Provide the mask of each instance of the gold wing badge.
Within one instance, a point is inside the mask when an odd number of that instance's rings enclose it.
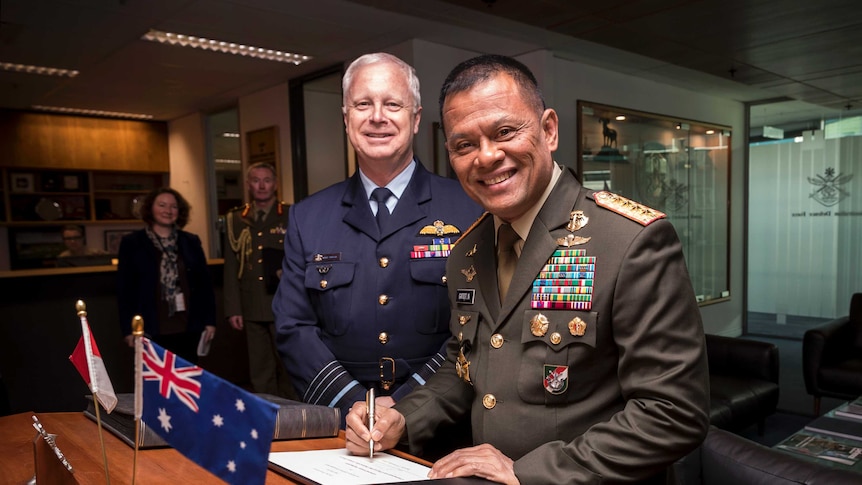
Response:
[[[452,234],[459,234],[460,230],[456,226],[449,224],[444,223],[442,220],[435,220],[432,225],[428,225],[423,227],[420,231],[420,235],[431,235],[440,237],[441,236]]]

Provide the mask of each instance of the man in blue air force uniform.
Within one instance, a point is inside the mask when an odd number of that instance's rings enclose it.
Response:
[[[342,408],[344,417],[353,402],[364,399],[367,388],[375,387],[381,403],[391,405],[434,373],[442,362],[448,333],[449,310],[445,272],[446,255],[463,231],[481,214],[481,209],[465,195],[458,182],[431,174],[413,157],[412,142],[420,122],[419,82],[412,67],[390,54],[368,54],[354,61],[345,73],[343,110],[347,134],[357,153],[358,171],[351,178],[312,195],[291,208],[285,244],[285,260],[281,280],[273,302],[279,351],[301,398],[306,402]]]

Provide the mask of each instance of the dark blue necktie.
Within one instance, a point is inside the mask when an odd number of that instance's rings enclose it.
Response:
[[[386,205],[386,201],[393,195],[391,191],[386,188],[379,187],[374,189],[371,195],[371,199],[377,202],[377,211],[376,218],[379,230],[382,234],[388,226],[388,222],[390,218],[390,213],[388,208]]]

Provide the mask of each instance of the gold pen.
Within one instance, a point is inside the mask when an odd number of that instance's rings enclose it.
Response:
[[[368,389],[366,396],[367,411],[368,419],[368,427],[370,433],[373,429],[375,421],[375,392],[373,387]],[[373,439],[369,439],[369,458],[373,460],[374,444]]]

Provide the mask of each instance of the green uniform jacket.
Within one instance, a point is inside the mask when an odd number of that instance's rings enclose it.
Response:
[[[701,318],[676,232],[666,219],[644,225],[596,204],[592,191],[582,188],[571,171],[565,170],[534,222],[522,251],[505,302],[499,303],[495,265],[495,238],[493,217],[485,217],[458,241],[447,262],[453,337],[447,346],[447,361],[428,382],[395,405],[405,416],[411,453],[421,453],[423,444],[433,436],[437,425],[452,423],[461,415],[470,412],[474,444],[490,443],[515,461],[514,470],[522,484],[600,483],[626,481],[660,481],[671,464],[700,444],[708,428],[709,393],[707,363]],[[531,309],[534,281],[557,249],[583,249],[595,262],[590,310]],[[574,210],[582,211],[588,222],[578,230],[566,229]],[[557,240],[569,236],[589,238],[585,243],[564,247]]]
[[[273,322],[272,299],[279,280],[276,273],[281,267],[284,251],[284,235],[286,231],[289,206],[283,203],[275,203],[263,221],[255,221],[256,214],[253,204],[245,204],[229,211],[225,218],[229,220],[226,227],[224,246],[224,316],[242,315],[245,320],[264,322]],[[233,230],[233,240],[240,242],[241,247],[239,252],[233,250],[229,230]],[[237,277],[242,267],[241,276]]]

